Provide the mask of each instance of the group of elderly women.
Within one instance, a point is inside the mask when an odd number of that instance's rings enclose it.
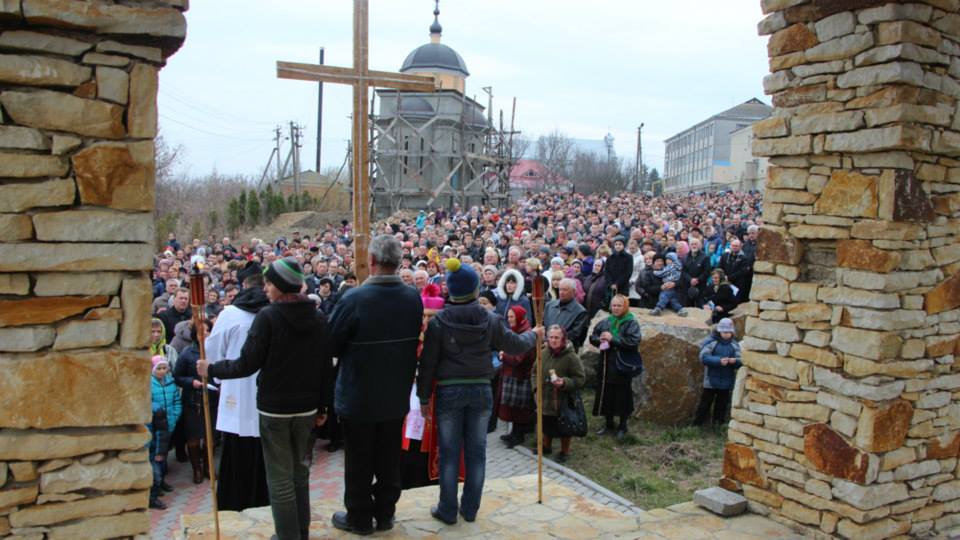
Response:
[[[597,384],[593,415],[605,417],[604,427],[597,431],[597,435],[614,435],[620,440],[627,433],[627,420],[633,409],[631,381],[636,374],[624,374],[617,362],[619,353],[636,354],[641,338],[640,326],[630,311],[628,298],[622,295],[615,295],[610,302],[611,315],[598,323],[589,337],[590,343],[600,350],[600,363],[597,367]],[[569,456],[571,437],[561,435],[558,422],[562,403],[574,393],[583,389],[586,379],[582,362],[574,344],[569,341],[563,328],[555,325],[548,328],[544,346],[541,352],[542,367],[544,455],[552,455],[554,439],[560,439],[560,450],[556,457],[559,462],[565,462]],[[532,431],[536,421],[536,388],[535,351],[520,355],[499,354],[502,365],[499,380],[499,405],[496,412],[501,420],[513,423],[513,430],[500,438],[509,446],[521,444],[526,433]],[[526,307],[514,305],[506,310],[507,321],[512,331],[520,334],[530,328]],[[614,425],[615,418],[620,422]]]

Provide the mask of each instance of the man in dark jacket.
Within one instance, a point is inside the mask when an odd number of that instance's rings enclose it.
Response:
[[[753,261],[742,252],[742,246],[741,241],[737,239],[733,239],[730,244],[730,251],[722,256],[720,262],[720,268],[724,270],[729,281],[733,285],[738,288],[737,297],[739,302],[742,303],[749,301],[749,287],[752,280],[753,270],[752,271]]]
[[[641,297],[640,303],[641,307],[651,309],[656,306],[663,283],[661,278],[654,275],[655,271],[663,270],[664,264],[664,257],[660,255],[655,255],[652,265],[646,266],[640,274],[635,285],[635,289]]]
[[[352,288],[337,301],[331,318],[332,352],[339,359],[335,398],[335,410],[341,421],[345,446],[344,497],[346,512],[336,512],[333,517],[334,527],[358,534],[373,533],[372,519],[376,518],[376,529],[383,531],[393,528],[395,508],[401,492],[401,482],[399,466],[403,419],[409,411],[410,395],[417,365],[417,350],[424,308],[416,289],[406,286],[396,273],[401,261],[401,244],[394,236],[382,235],[372,239],[369,248],[370,276],[362,286]]]
[[[316,311],[314,303],[300,293],[304,285],[301,267],[294,257],[289,257],[272,262],[265,273],[265,293],[272,304],[259,311],[255,317],[238,359],[218,361],[215,365],[201,360],[197,365],[199,374],[224,379],[247,377],[258,370],[257,409],[260,413],[259,425],[276,534],[280,540],[298,540],[307,536],[310,522],[309,483],[309,469],[305,462],[310,431],[315,423],[323,424],[332,394],[330,334],[325,317]]]
[[[449,525],[456,524],[458,511],[469,522],[474,521],[478,511],[484,482],[487,427],[493,402],[490,382],[494,375],[490,350],[499,350],[509,354],[522,354],[534,348],[537,336],[543,337],[543,326],[519,335],[509,331],[498,315],[489,312],[477,303],[480,282],[476,272],[468,265],[461,265],[458,259],[448,259],[446,279],[449,298],[445,308],[427,326],[417,382],[417,391],[424,414],[428,413],[428,403],[436,380],[435,412],[438,422],[440,491],[439,504],[431,509],[431,516]],[[457,504],[457,480],[462,448],[465,459],[465,477],[462,500]]]
[[[189,321],[192,317],[192,310],[190,306],[190,290],[186,288],[180,288],[176,290],[172,307],[164,311],[157,316],[163,323],[166,334],[171,340],[175,335],[175,328],[180,322]]]
[[[604,267],[604,272],[607,281],[608,287],[614,291],[614,294],[622,294],[627,295],[629,291],[629,281],[633,271],[633,257],[629,253],[625,251],[625,239],[621,236],[616,236],[613,241],[614,252],[608,258]]]
[[[698,308],[703,305],[703,293],[707,285],[710,269],[709,259],[703,251],[701,241],[697,238],[691,238],[689,242],[690,250],[682,265],[683,272],[681,280],[685,289],[686,303]]]
[[[559,285],[559,298],[551,301],[546,304],[544,312],[544,327],[549,328],[554,324],[558,325],[564,329],[568,339],[578,350],[585,340],[589,323],[586,309],[575,300],[576,289],[576,282],[571,278],[563,278]]]

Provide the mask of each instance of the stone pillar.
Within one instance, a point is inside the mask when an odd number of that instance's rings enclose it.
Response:
[[[769,35],[770,74],[763,83],[776,108],[774,116],[755,125],[754,153],[771,157],[752,293],[753,310],[746,323],[744,363],[736,388],[724,465],[724,485],[743,490],[753,510],[783,521],[844,538],[871,539],[947,531],[960,526],[960,484],[957,461],[960,444],[960,367],[955,361],[960,337],[960,218],[960,20],[958,0],[920,0],[908,4],[876,0],[764,0],[760,34]]]
[[[166,58],[177,50],[185,37],[187,0],[0,0],[0,325],[0,537],[63,539],[137,536],[150,530],[147,506],[151,472],[145,448],[149,435],[144,426],[150,419],[148,343],[154,225],[154,138],[157,133],[157,76]]]

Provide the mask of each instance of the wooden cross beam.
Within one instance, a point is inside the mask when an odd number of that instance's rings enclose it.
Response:
[[[355,271],[358,281],[362,283],[369,275],[368,250],[370,231],[369,135],[368,131],[369,119],[368,91],[372,87],[382,87],[406,91],[433,92],[439,88],[439,81],[431,75],[415,75],[369,70],[368,65],[369,56],[368,35],[368,0],[354,0],[353,23],[353,68],[348,68],[277,61],[277,74],[279,78],[309,81],[319,81],[351,85],[353,90],[352,140],[353,154],[352,167],[353,189],[352,203],[353,209],[353,227]]]

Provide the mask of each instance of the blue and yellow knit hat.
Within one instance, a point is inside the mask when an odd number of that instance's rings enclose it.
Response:
[[[453,303],[467,303],[478,298],[480,281],[478,275],[470,265],[462,265],[458,259],[454,258],[448,258],[445,263],[447,271],[446,276],[446,282],[449,295],[449,300]]]

